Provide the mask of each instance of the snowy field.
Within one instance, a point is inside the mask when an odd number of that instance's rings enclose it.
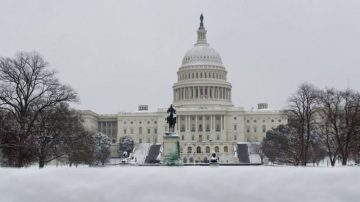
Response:
[[[123,167],[89,168],[48,167],[41,170],[35,167],[18,169],[0,168],[0,202],[7,202],[127,202],[134,201],[138,202],[145,201],[168,202],[179,201],[183,202],[188,201],[194,202],[221,201],[264,202],[268,201],[281,202],[307,202],[311,201],[322,202],[353,202],[360,201],[360,167],[318,168],[272,167],[139,167]]]

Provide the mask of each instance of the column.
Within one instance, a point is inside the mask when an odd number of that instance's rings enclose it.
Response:
[[[199,116],[195,115],[195,132],[198,132],[198,117]]]
[[[202,130],[205,131],[206,130],[205,123],[205,115],[203,115],[202,118]]]
[[[223,127],[223,117],[224,116],[220,115],[220,131],[222,131]]]

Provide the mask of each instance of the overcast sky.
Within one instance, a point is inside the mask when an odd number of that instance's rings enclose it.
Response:
[[[63,83],[69,84],[79,92],[81,103],[74,106],[81,109],[89,109],[99,113],[116,113],[120,111],[135,111],[138,104],[148,104],[151,110],[166,107],[172,102],[172,85],[177,79],[176,74],[185,53],[195,44],[200,12],[204,14],[204,23],[208,32],[207,36],[209,44],[218,51],[228,72],[228,81],[232,83],[232,100],[234,105],[248,109],[260,102],[268,102],[271,108],[282,109],[285,105],[287,99],[302,82],[310,82],[320,87],[335,87],[341,89],[348,87],[359,90],[360,84],[360,0],[276,0],[180,1],[162,0],[123,1],[57,0],[0,0],[0,56],[14,56],[17,51],[37,51],[59,72],[58,76]]]

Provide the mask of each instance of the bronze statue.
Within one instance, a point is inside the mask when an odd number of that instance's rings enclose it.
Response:
[[[176,116],[176,111],[173,107],[173,105],[170,105],[170,106],[167,111],[168,115],[166,121],[167,119],[167,123],[169,123],[169,132],[175,132]]]

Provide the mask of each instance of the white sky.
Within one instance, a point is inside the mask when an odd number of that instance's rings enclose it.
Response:
[[[98,113],[115,113],[121,111],[135,111],[138,104],[148,104],[152,110],[162,107],[167,107],[172,101],[172,85],[177,79],[176,74],[185,53],[195,44],[200,12],[204,14],[204,23],[207,30],[208,43],[219,52],[228,71],[228,81],[232,83],[232,98],[234,106],[242,106],[248,109],[260,102],[268,102],[271,108],[284,108],[288,96],[293,93],[301,82],[310,82],[320,87],[335,87],[341,89],[349,87],[359,91],[360,83],[360,0],[237,0],[229,1],[152,0],[114,1],[64,0],[0,0],[0,56],[14,56],[17,51],[36,51],[43,55],[59,73],[58,75],[62,82],[69,84],[77,90],[80,96],[81,103],[75,106],[81,109],[90,109]]]

